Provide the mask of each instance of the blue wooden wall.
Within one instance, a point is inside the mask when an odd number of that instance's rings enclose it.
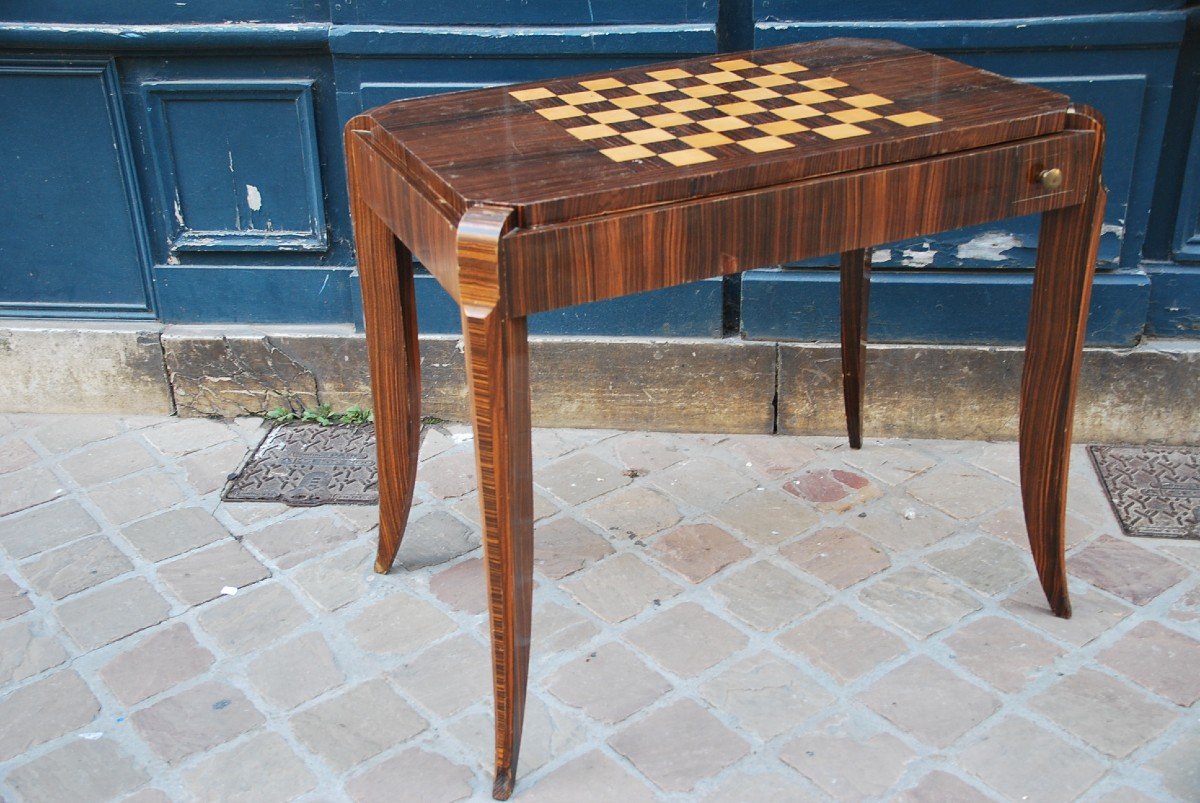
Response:
[[[1200,337],[1200,13],[1181,0],[1021,0],[977,5],[964,20],[961,2],[946,0],[658,0],[442,0],[286,0],[280,3],[75,0],[8,0],[0,9],[0,222],[0,315],[141,318],[171,322],[360,323],[360,313],[340,139],[341,124],[363,109],[404,97],[832,36],[892,38],[1057,90],[1102,109],[1110,125],[1105,174],[1111,191],[1089,331],[1091,343],[1131,344],[1144,334]],[[1002,343],[1022,340],[1037,232],[1036,219],[1022,219],[885,246],[876,251],[870,331],[875,340]],[[749,339],[819,340],[837,337],[835,256],[747,273],[741,280],[716,280],[537,316],[530,328],[540,333],[703,336],[738,333]],[[419,318],[425,332],[457,331],[454,305],[428,275],[418,276]]]

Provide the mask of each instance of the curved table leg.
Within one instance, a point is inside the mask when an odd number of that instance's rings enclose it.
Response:
[[[390,569],[402,540],[412,502],[420,442],[420,363],[411,254],[369,206],[352,190],[352,211],[375,414],[380,505],[380,526],[375,571],[386,574]],[[355,181],[355,146],[347,148],[352,187]]]
[[[1084,112],[1072,115],[1073,127],[1095,129],[1097,133],[1092,175],[1084,178],[1092,188],[1083,204],[1045,213],[1042,217],[1021,389],[1019,438],[1021,483],[1027,529],[1039,579],[1054,614],[1065,619],[1072,615],[1066,578],[1064,536],[1068,474],[1075,396],[1093,276],[1106,197],[1099,171],[1104,129],[1096,116]]]
[[[844,252],[841,257],[840,296],[841,328],[841,355],[845,413],[850,446],[854,449],[862,448],[862,404],[865,386],[865,373],[870,265],[870,252],[866,249]]]

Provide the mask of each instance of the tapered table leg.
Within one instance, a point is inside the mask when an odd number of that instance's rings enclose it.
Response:
[[[420,367],[412,260],[409,252],[355,190],[357,144],[348,142],[347,149],[351,180],[352,211],[373,397],[377,447],[380,524],[375,571],[388,573],[401,542],[412,502],[420,442]]]
[[[865,373],[870,265],[870,253],[866,248],[845,252],[841,256],[840,297],[841,325],[841,355],[845,413],[850,446],[854,449],[862,448],[862,407],[865,384]]]
[[[1041,583],[1054,614],[1067,619],[1071,614],[1065,565],[1064,535],[1069,463],[1075,395],[1106,193],[1099,175],[1102,127],[1094,116],[1073,115],[1076,127],[1097,129],[1097,140],[1092,175],[1084,179],[1091,189],[1084,204],[1043,213],[1031,304],[1020,404],[1020,471],[1025,518],[1033,556]]]
[[[460,222],[457,237],[457,252],[462,292],[462,324],[475,439],[477,472],[491,631],[495,704],[495,764],[494,799],[505,800],[511,795],[515,781],[522,730],[528,673],[532,608],[533,531],[529,369],[526,318],[506,316],[500,269],[501,236],[510,224],[511,210],[479,206],[468,211]]]

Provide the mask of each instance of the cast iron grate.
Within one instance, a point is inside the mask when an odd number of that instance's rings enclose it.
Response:
[[[230,480],[222,494],[222,499],[228,501],[270,501],[295,506],[313,506],[325,504],[376,504],[378,499],[374,424],[328,426],[315,423],[293,423],[274,426],[240,471]]]
[[[1106,488],[1110,501],[1125,533],[1131,536],[1149,536],[1200,540],[1200,447],[1174,446],[1090,446],[1089,450],[1099,475]]]

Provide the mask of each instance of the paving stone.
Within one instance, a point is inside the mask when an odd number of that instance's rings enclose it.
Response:
[[[316,787],[317,780],[279,734],[267,732],[259,734],[231,749],[227,749],[203,760],[183,774],[184,785],[194,800],[243,801],[257,803],[271,801],[291,801]]]
[[[715,525],[703,523],[678,527],[656,539],[649,550],[662,565],[692,583],[700,583],[725,567],[750,555],[750,550],[728,533]]]
[[[1200,754],[1200,729],[1193,727],[1157,756],[1146,763],[1148,767],[1161,775],[1164,789],[1181,800],[1200,800],[1200,761],[1195,760]]]
[[[761,773],[753,774],[742,772],[726,777],[715,789],[699,798],[706,803],[765,803],[769,801],[773,803],[817,803],[826,799],[817,792],[806,789],[796,775],[785,775],[781,773]]]
[[[355,529],[356,533],[362,534],[377,528],[379,523],[379,508],[377,504],[348,504],[338,504],[322,505],[326,510],[345,520]]]
[[[685,458],[686,454],[679,446],[678,442],[668,436],[658,433],[638,433],[630,432],[621,434],[610,441],[611,447],[624,468],[638,470],[642,472],[655,472],[666,468]]]
[[[471,796],[473,775],[468,768],[455,764],[442,755],[412,747],[383,761],[346,783],[346,791],[353,800],[365,803],[448,803],[466,799]]]
[[[209,681],[193,687],[161,700],[132,714],[130,720],[143,739],[155,753],[169,764],[178,764],[186,758],[226,742],[264,723],[264,717],[239,690],[227,684]]]
[[[576,429],[558,429],[538,428],[532,432],[532,451],[535,462],[541,462],[557,458],[586,446],[593,446],[613,433],[607,431]]]
[[[1154,797],[1126,786],[1114,790],[1096,799],[1096,803],[1157,803],[1162,798]]]
[[[74,803],[104,803],[133,790],[148,780],[146,772],[112,739],[74,740],[15,769],[8,775],[7,782],[25,801],[70,801]]]
[[[1103,772],[1103,765],[1080,750],[1026,719],[1013,716],[995,725],[979,741],[965,749],[957,759],[958,766],[975,776],[1009,800],[1060,801],[1073,801],[1096,781]]]
[[[552,709],[537,693],[528,698],[522,733],[522,743],[518,768],[518,783],[522,783],[520,794],[523,801],[528,791],[521,779],[533,773],[551,761],[575,750],[586,741],[588,718],[581,712],[574,709],[563,710],[559,705]],[[494,766],[494,744],[495,730],[493,714],[490,709],[485,713],[478,710],[455,721],[451,728],[452,733],[472,751],[482,776],[490,779]]]
[[[692,700],[682,699],[656,711],[619,731],[607,740],[609,744],[628,759],[657,786],[668,792],[690,792],[699,781],[715,775],[750,752],[747,743],[723,725],[712,715]],[[672,738],[663,738],[664,734],[670,734]]]
[[[994,799],[976,789],[964,781],[942,770],[934,770],[921,778],[916,785],[906,790],[895,798],[896,803],[985,803]]]
[[[43,553],[38,559],[19,567],[20,572],[37,592],[51,599],[58,600],[118,576],[133,568],[133,564],[105,536],[94,536],[77,541],[69,545]]]
[[[418,478],[435,497],[442,499],[460,497],[476,489],[476,470],[474,454],[470,451],[456,451],[441,455],[419,465]]]
[[[809,506],[787,495],[766,489],[756,490],[740,495],[711,514],[757,544],[766,545],[779,544],[804,532],[820,521],[820,515]]]
[[[645,708],[671,689],[671,684],[660,674],[647,666],[638,656],[621,644],[609,643],[567,663],[550,675],[545,684],[548,691],[567,704],[581,709],[594,719],[610,724],[623,721],[634,713]]]
[[[79,486],[88,487],[122,477],[157,465],[156,460],[134,437],[126,436],[103,441],[62,460],[59,464]]]
[[[854,521],[855,528],[871,538],[875,542],[898,552],[912,551],[922,549],[944,539],[956,531],[957,525],[943,514],[914,501],[910,498],[892,496],[866,508]]]
[[[1132,608],[1082,584],[1070,587],[1072,606],[1072,619],[1065,620],[1055,616],[1050,610],[1044,594],[1039,584],[1035,581],[1023,586],[1002,602],[1002,607],[1041,629],[1058,638],[1078,646],[1083,646],[1110,629],[1130,614]]]
[[[206,671],[214,661],[213,653],[198,644],[187,625],[178,623],[157,631],[143,639],[135,646],[119,654],[100,669],[98,674],[121,703],[131,706],[171,688]]]
[[[926,743],[941,748],[949,747],[964,733],[979,724],[1000,707],[996,697],[963,680],[928,657],[919,656],[889,672],[856,698],[900,728]]]
[[[99,526],[77,502],[69,499],[43,506],[17,516],[0,517],[0,547],[14,560],[26,558],[45,550],[54,548],[99,531]]]
[[[734,572],[713,586],[712,590],[735,616],[758,630],[772,631],[806,614],[826,599],[825,593],[796,577],[789,572],[765,560],[760,560]]]
[[[1003,692],[1015,693],[1021,690],[1063,654],[1063,649],[1014,622],[996,617],[986,617],[969,623],[946,639],[945,644],[951,648],[955,661]]]
[[[376,679],[359,685],[335,697],[320,702],[294,715],[290,722],[296,735],[307,748],[317,754],[337,772],[343,772],[357,764],[424,730],[427,724],[384,680]]]
[[[643,782],[636,778],[598,750],[592,750],[557,769],[544,777],[533,786],[521,791],[521,800],[533,803],[560,803],[565,800],[577,803],[608,803],[615,800],[624,803],[649,803],[657,799]]]
[[[5,475],[5,481],[0,486],[0,516],[4,516],[54,499],[64,495],[66,491],[59,479],[47,468],[33,467]]]
[[[652,605],[675,596],[681,592],[680,587],[665,578],[639,558],[629,553],[622,553],[599,562],[563,582],[561,587],[568,591],[579,603],[610,623],[624,621]]]
[[[195,606],[221,596],[225,587],[239,589],[269,577],[271,572],[256,559],[238,542],[230,540],[210,548],[194,552],[170,563],[160,565],[157,569],[158,576],[176,597],[187,606]]]
[[[96,487],[88,492],[88,497],[110,524],[122,525],[177,504],[185,500],[185,494],[171,476],[156,471],[133,476]]]
[[[767,741],[811,718],[833,703],[835,698],[810,677],[779,658],[768,653],[759,653],[739,661],[700,687],[700,692],[717,710],[734,716],[742,727],[761,739]]]
[[[1175,721],[1177,715],[1173,710],[1153,701],[1144,694],[1108,676],[1083,667],[1029,701],[1029,706],[1105,754],[1121,759],[1160,734]]]
[[[803,471],[782,486],[784,491],[810,503],[823,512],[830,513],[844,512],[880,496],[880,490],[866,477],[861,474],[841,468],[828,469],[815,469]]]
[[[30,467],[40,460],[39,456],[25,441],[18,437],[11,437],[0,441],[0,474],[4,474]]]
[[[906,489],[909,495],[960,520],[975,518],[995,508],[1012,501],[1016,492],[1013,487],[977,469],[956,465],[940,465],[908,483]]]
[[[481,528],[480,502],[477,493],[472,493],[456,500],[451,506],[453,510],[473,524],[476,529]],[[533,496],[533,518],[535,522],[554,515],[559,511],[558,506],[545,494],[535,489]]]
[[[0,730],[0,761],[7,761],[34,747],[89,724],[100,711],[100,704],[76,671],[68,669],[51,675],[10,692],[0,698],[0,721],[5,724]]]
[[[197,617],[197,622],[204,631],[214,638],[221,650],[228,655],[240,655],[263,647],[290,633],[310,618],[289,590],[278,584],[268,584],[248,589],[206,608]]]
[[[550,579],[557,580],[575,572],[587,565],[612,554],[613,549],[604,538],[573,519],[565,517],[537,528],[534,546],[534,567]]]
[[[416,657],[401,664],[389,677],[412,698],[438,716],[449,717],[489,695],[492,683],[490,650],[471,636],[462,634],[436,644]]]
[[[33,603],[29,600],[27,592],[15,583],[9,576],[0,574],[0,621],[12,619],[33,609]]]
[[[347,625],[347,630],[358,646],[367,651],[380,654],[412,652],[457,629],[454,622],[431,605],[406,593],[397,591],[386,598],[369,606],[356,618]]]
[[[723,444],[724,448],[742,460],[743,466],[753,473],[768,479],[775,479],[792,474],[815,459],[816,452],[796,438],[783,438],[773,435],[742,435],[729,438]]]
[[[147,561],[157,562],[228,537],[229,531],[207,511],[198,507],[189,507],[168,511],[134,523],[123,528],[120,533]]]
[[[479,558],[469,558],[437,573],[430,578],[430,591],[441,601],[455,610],[473,614],[480,614],[486,611],[488,606],[488,595],[483,560]]]
[[[52,636],[43,634],[43,625],[39,622],[13,624],[0,630],[0,686],[20,681],[58,665],[67,659],[67,653],[61,644]]]
[[[266,526],[260,530],[247,534],[244,539],[281,568],[290,568],[310,558],[331,552],[339,545],[357,537],[357,530],[342,518],[331,515],[301,515]]]
[[[437,510],[410,522],[398,553],[396,563],[410,571],[444,563],[481,546],[481,537],[478,530],[473,530],[445,511]]]
[[[1130,631],[1115,644],[1099,654],[1098,659],[1140,685],[1182,706],[1189,706],[1200,699],[1200,673],[1188,669],[1200,666],[1200,642],[1155,622],[1143,622]]]
[[[850,528],[824,528],[800,541],[780,549],[780,555],[792,561],[805,571],[837,589],[845,589],[876,573],[888,568],[892,564],[886,553],[867,538]]]
[[[932,468],[937,464],[935,460],[908,444],[893,446],[885,446],[868,443],[865,448],[842,453],[842,459],[847,463],[884,482],[894,485],[901,483]]]
[[[142,430],[141,434],[159,451],[166,456],[177,457],[207,448],[233,439],[237,436],[224,422],[205,418],[181,418]]]
[[[327,611],[334,611],[354,601],[362,598],[373,575],[374,553],[365,549],[352,548],[308,563],[292,573],[292,578],[315,603]]]
[[[982,518],[979,522],[980,529],[990,534],[1014,544],[1019,550],[1028,551],[1030,545],[1023,511],[1019,503],[1011,506],[1004,507]],[[1088,539],[1095,531],[1095,527],[1075,514],[1069,507],[1066,517],[1065,545],[1069,549]]]
[[[779,755],[783,761],[797,770],[833,798],[840,801],[857,801],[881,796],[897,783],[911,761],[916,758],[915,754],[898,739],[888,733],[878,733],[868,737],[844,732],[840,724],[834,723],[825,727],[821,733],[806,734],[783,745]]]
[[[589,640],[599,632],[598,628],[590,621],[576,611],[554,603],[544,603],[539,605],[535,604],[532,628],[532,653],[534,662],[540,656],[550,656],[576,648]]]
[[[135,577],[75,597],[59,605],[55,613],[66,632],[86,652],[118,640],[163,621],[169,613],[171,606],[141,577]]]
[[[635,486],[617,490],[604,496],[593,505],[583,511],[589,519],[617,536],[633,539],[648,538],[678,523],[681,517],[676,505],[664,495],[650,488]]]
[[[733,498],[756,487],[758,483],[742,474],[722,461],[706,457],[691,457],[660,472],[650,478],[655,485],[688,504],[705,511],[713,511]]]
[[[872,670],[881,663],[906,652],[904,642],[896,635],[866,622],[845,606],[836,606],[822,611],[782,634],[777,640],[780,645],[805,658],[812,664],[828,673],[838,682],[844,685]]]
[[[56,416],[48,419],[49,423],[33,427],[32,432],[34,438],[51,452],[61,454],[71,451],[87,444],[115,436],[122,431],[121,419],[113,416],[84,414]]]
[[[899,570],[876,581],[859,592],[859,599],[890,622],[919,639],[923,639],[952,625],[981,607],[980,603],[970,595],[945,581],[932,572],[910,567]]]
[[[1175,621],[1183,624],[1192,623],[1200,623],[1200,584],[1176,599],[1168,613],[1169,617]]]
[[[628,484],[631,480],[617,467],[590,454],[585,453],[567,457],[535,473],[535,482],[570,505],[577,505]]]
[[[257,502],[232,502],[222,501],[220,510],[238,523],[244,526],[251,526],[266,520],[280,516],[295,509],[281,503]]]
[[[1069,557],[1067,569],[1069,575],[1083,579],[1104,590],[1121,597],[1136,605],[1144,605],[1190,576],[1188,571],[1174,562],[1129,542],[1106,535],[1102,535]]]
[[[722,661],[745,646],[748,640],[743,633],[693,602],[684,602],[637,625],[626,632],[625,638],[662,667],[680,676],[691,677]]]
[[[938,551],[926,557],[926,562],[944,573],[955,577],[974,590],[982,594],[993,596],[1036,574],[1027,555],[987,538],[978,538],[964,546]]]
[[[246,670],[247,678],[267,702],[281,710],[289,710],[342,683],[345,677],[326,641],[319,633],[312,632],[297,637],[265,651],[251,661]]]
[[[1014,484],[1019,484],[1019,451],[1018,444],[1011,442],[1005,443],[989,443],[981,444],[978,453],[968,458],[970,462]]]
[[[197,493],[203,495],[222,489],[228,481],[231,475],[236,473],[247,455],[248,447],[241,442],[234,442],[219,447],[192,454],[178,461],[178,466],[184,470],[187,482]]]

